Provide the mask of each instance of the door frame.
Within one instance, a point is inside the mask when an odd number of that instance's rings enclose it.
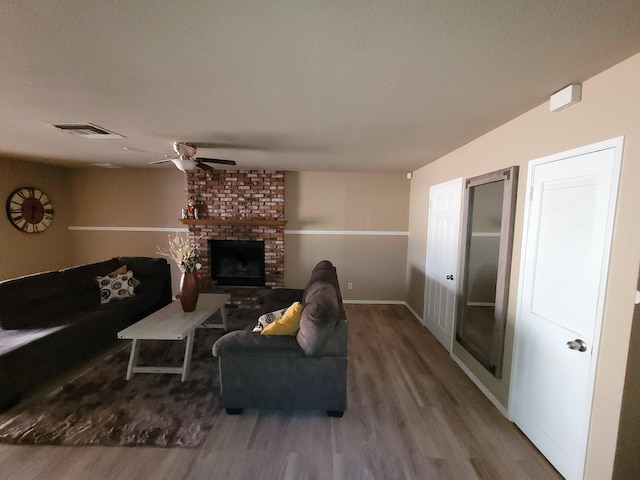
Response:
[[[525,208],[524,213],[516,314],[514,330],[514,335],[508,411],[510,422],[514,419],[514,405],[512,401],[515,393],[516,378],[519,374],[515,364],[520,355],[518,321],[520,317],[520,313],[524,307],[523,288],[525,277],[526,254],[532,203],[535,168],[540,165],[613,148],[614,154],[612,177],[613,186],[609,200],[609,208],[607,213],[606,240],[603,256],[604,261],[600,274],[600,287],[597,300],[596,318],[589,368],[588,387],[589,395],[585,411],[587,416],[584,420],[586,427],[586,437],[582,471],[582,475],[586,465],[593,405],[593,396],[595,389],[596,372],[598,363],[607,286],[618,194],[624,143],[624,135],[614,138],[529,161],[528,167]]]

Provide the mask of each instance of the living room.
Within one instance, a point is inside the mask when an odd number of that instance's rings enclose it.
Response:
[[[303,287],[310,270],[319,260],[330,258],[337,267],[345,302],[404,305],[421,321],[424,307],[426,242],[429,188],[457,177],[467,178],[515,165],[520,167],[505,351],[505,365],[511,365],[524,220],[528,162],[538,158],[623,135],[625,139],[612,244],[598,368],[595,386],[585,478],[610,478],[616,452],[627,447],[617,441],[626,426],[619,427],[623,394],[636,388],[630,383],[638,365],[627,365],[628,354],[637,348],[637,336],[631,337],[634,310],[632,299],[637,287],[640,252],[640,227],[636,219],[640,193],[636,185],[640,177],[640,99],[637,89],[640,78],[640,57],[637,53],[590,77],[573,79],[582,83],[582,102],[563,111],[550,113],[547,99],[542,99],[514,118],[481,132],[474,139],[412,169],[386,171],[290,170],[286,168],[273,168],[284,172],[285,250],[284,287]],[[187,187],[190,175],[173,168],[128,167],[117,170],[84,165],[58,165],[36,158],[22,158],[7,151],[1,160],[0,192],[6,197],[19,185],[37,185],[54,200],[55,220],[44,234],[27,235],[14,229],[7,221],[0,223],[3,253],[0,269],[0,280],[126,255],[154,256],[176,230],[186,231],[179,214],[188,200]],[[488,374],[471,358],[462,358],[468,370],[500,406],[509,407],[509,368],[500,380]],[[178,291],[179,271],[172,267],[174,293]]]

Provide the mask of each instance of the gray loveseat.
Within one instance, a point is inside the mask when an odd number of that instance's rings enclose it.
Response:
[[[321,261],[313,270],[306,289],[276,289],[268,295],[261,314],[290,306],[294,301],[300,301],[303,307],[299,330],[296,336],[268,336],[252,332],[253,324],[244,330],[231,332],[221,337],[213,346],[213,355],[219,359],[219,366],[223,405],[228,414],[239,414],[246,408],[275,408],[325,410],[328,415],[340,417],[346,409],[347,373],[347,322],[335,268],[329,261]]]
[[[117,340],[116,334],[120,330],[169,303],[172,298],[170,268],[165,258],[127,257],[117,257],[109,260],[62,270],[41,273],[0,282],[0,411],[16,403],[25,392],[94,354],[102,348]],[[135,296],[101,304],[96,276],[105,276],[125,265],[141,283],[135,287]]]

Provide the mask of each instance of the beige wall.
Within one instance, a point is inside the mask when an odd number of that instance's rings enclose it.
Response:
[[[463,361],[501,403],[507,405],[522,237],[525,189],[528,162],[533,159],[623,135],[625,140],[621,178],[613,241],[595,392],[586,474],[587,479],[611,478],[632,317],[637,270],[640,262],[640,222],[637,215],[640,201],[640,92],[640,54],[583,83],[583,102],[561,112],[550,113],[545,103],[508,123],[415,172],[411,187],[407,275],[409,280],[408,301],[414,310],[422,313],[426,240],[428,194],[430,186],[459,177],[470,177],[513,165],[520,165],[512,269],[509,300],[504,379],[498,380],[489,375],[469,356],[457,350]]]
[[[288,221],[285,231],[311,230],[386,231],[402,231],[406,235],[307,235],[295,233],[285,235],[285,287],[301,287],[305,285],[311,268],[321,259],[330,259],[337,265],[344,297],[354,299],[392,300],[403,301],[405,297],[404,278],[408,221],[409,184],[404,174],[363,174],[288,172],[285,177],[285,217]],[[185,201],[185,175],[174,169],[160,170],[138,169],[115,170],[73,169],[70,178],[71,193],[74,202],[73,226],[82,226],[183,228],[178,218]],[[86,263],[117,255],[139,255],[156,256],[156,245],[165,246],[168,232],[146,232],[135,229],[131,232],[113,231],[72,231],[73,262]],[[179,270],[172,264],[174,293],[178,290]],[[347,282],[353,282],[353,290],[347,290]]]
[[[73,225],[168,227],[182,228],[183,226],[179,221],[181,210],[186,204],[186,183],[185,174],[175,169],[130,169],[77,168],[71,170],[70,183],[73,202]]]
[[[157,256],[157,246],[165,247],[169,236],[175,236],[175,229],[185,228],[179,221],[181,210],[186,202],[185,192],[186,182],[184,173],[174,169],[116,169],[76,168],[69,171],[69,182],[72,216],[71,227],[129,227],[130,231],[86,230],[73,230],[69,232],[73,264],[80,264],[93,262],[117,256]],[[171,260],[171,265],[174,295],[178,290],[180,272]],[[138,227],[166,229],[169,231],[146,231]]]
[[[285,240],[285,285],[289,287],[300,287],[306,284],[309,272],[316,262],[325,259],[331,260],[337,268],[344,300],[405,301],[405,275],[409,201],[409,182],[404,174],[382,174],[303,172],[288,172],[285,177],[285,216],[287,220]],[[348,283],[353,283],[353,290],[348,289]]]
[[[3,160],[0,164],[6,174],[1,177],[0,186],[6,197],[17,186],[32,184],[42,187],[53,199],[56,215],[54,222],[48,230],[38,235],[23,234],[11,227],[7,221],[0,223],[4,253],[0,273],[2,278],[97,261],[116,256],[156,256],[157,246],[163,247],[175,229],[184,228],[178,219],[185,202],[186,179],[184,174],[174,169],[115,169],[50,167],[41,164]],[[295,232],[285,235],[285,285],[292,287],[305,286],[310,270],[318,260],[330,259],[337,265],[345,298],[360,300],[382,300],[403,301],[406,295],[404,274],[406,259],[409,201],[409,182],[404,174],[369,174],[288,172],[286,176],[285,204],[286,230]],[[173,290],[178,291],[179,270],[172,264]],[[306,234],[309,230],[352,232],[333,235]],[[353,283],[353,290],[347,290],[347,282]],[[384,232],[401,232],[395,235],[385,235]],[[82,227],[99,227],[95,231]],[[116,228],[113,232],[100,227]],[[144,231],[149,228],[166,231]]]
[[[54,208],[54,219],[49,228],[40,234],[29,234],[18,231],[10,224],[4,211],[0,215],[2,219],[0,223],[0,280],[50,270],[58,269],[70,266],[72,262],[72,253],[68,228],[71,216],[68,177],[68,168],[45,166],[36,163],[7,159],[0,159],[0,197],[4,206],[9,195],[17,188],[25,186],[34,186],[43,190],[52,200]]]
[[[617,480],[636,479],[640,470],[640,458],[638,454],[638,445],[640,445],[640,416],[638,412],[640,408],[640,363],[640,304],[635,306],[633,320],[630,345],[622,407],[614,472],[613,478]],[[640,291],[640,274],[638,275],[637,290]]]

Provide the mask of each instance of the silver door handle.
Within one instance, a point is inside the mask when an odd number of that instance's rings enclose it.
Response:
[[[575,339],[575,340],[567,342],[567,344],[568,348],[572,350],[576,350],[580,352],[585,352],[587,349],[587,343],[580,339]]]

